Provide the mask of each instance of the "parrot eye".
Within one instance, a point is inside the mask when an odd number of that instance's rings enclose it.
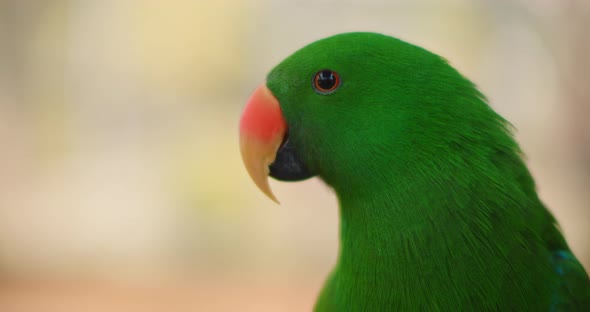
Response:
[[[325,95],[333,93],[340,85],[340,80],[339,76],[336,72],[329,70],[321,70],[314,75],[313,80],[313,87],[316,92],[320,94]]]

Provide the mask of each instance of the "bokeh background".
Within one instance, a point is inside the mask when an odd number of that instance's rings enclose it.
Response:
[[[394,35],[443,55],[487,94],[493,107],[518,127],[517,137],[526,153],[542,199],[556,215],[572,248],[586,267],[590,269],[590,93],[589,89],[590,9],[589,1],[513,0],[509,1],[363,0],[316,1],[258,0],[191,1],[187,0],[60,0],[46,1],[0,0],[0,311],[309,311],[336,257],[338,217],[335,196],[317,180],[294,184],[270,182],[282,204],[278,207],[255,188],[242,166],[237,143],[237,125],[243,103],[272,67],[295,50],[312,41],[339,32],[365,30]]]

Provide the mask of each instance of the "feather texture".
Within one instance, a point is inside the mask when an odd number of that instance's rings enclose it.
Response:
[[[290,139],[308,166],[336,191],[340,205],[340,248],[338,261],[328,279],[316,305],[318,311],[590,311],[590,284],[586,272],[570,251],[551,214],[539,200],[532,177],[522,159],[522,154],[512,135],[510,124],[491,109],[485,98],[473,85],[442,58],[421,48],[391,37],[370,33],[351,33],[339,35],[318,41],[300,50],[278,65],[268,76],[267,85],[278,99],[289,126]],[[315,72],[325,69],[333,70],[340,75],[343,85],[335,92],[326,96],[313,92],[310,82]]]

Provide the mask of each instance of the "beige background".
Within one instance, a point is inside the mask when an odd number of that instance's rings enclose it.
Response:
[[[250,93],[276,63],[308,42],[339,32],[359,30],[378,31],[405,39],[446,57],[489,96],[491,105],[518,128],[517,135],[538,185],[540,196],[556,215],[572,248],[586,267],[590,267],[590,141],[589,44],[590,8],[587,1],[491,1],[380,0],[300,1],[275,0],[167,1],[161,0],[45,1],[0,0],[0,311],[310,311],[324,278],[335,260],[337,248],[337,209],[333,193],[316,180],[295,184],[270,182],[282,204],[278,207],[256,190],[242,166],[237,144],[237,124],[241,109]]]

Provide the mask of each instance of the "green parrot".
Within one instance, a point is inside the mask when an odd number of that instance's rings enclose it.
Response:
[[[340,243],[338,259],[315,305],[315,311],[590,311],[590,281],[583,267],[570,250],[554,218],[537,196],[533,179],[522,159],[522,153],[513,137],[510,124],[489,106],[484,95],[443,58],[424,49],[392,37],[374,33],[344,33],[314,42],[294,53],[270,72],[265,83],[256,89],[245,106],[240,122],[240,148],[246,169],[257,186],[272,199],[276,200],[269,187],[268,176],[284,181],[297,181],[317,176],[333,189],[338,197],[340,220]]]

